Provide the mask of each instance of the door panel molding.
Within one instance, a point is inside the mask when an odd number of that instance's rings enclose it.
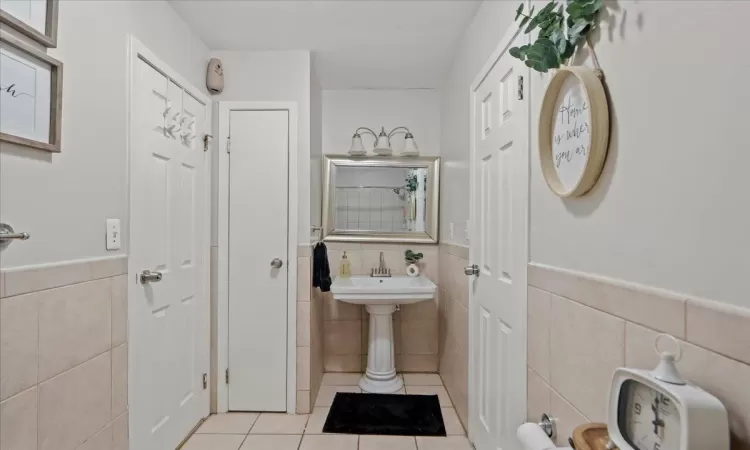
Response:
[[[217,379],[217,412],[228,412],[228,391],[224,376],[228,366],[229,330],[229,272],[228,268],[229,254],[229,175],[230,171],[228,147],[230,111],[268,111],[279,110],[288,111],[289,116],[288,169],[288,229],[287,246],[288,250],[287,317],[287,413],[293,414],[296,409],[296,346],[297,258],[298,246],[297,239],[299,198],[298,187],[298,108],[297,102],[286,102],[223,101],[217,103],[215,110],[217,137],[213,142],[214,159],[217,169],[213,174],[218,181],[215,187],[218,198],[218,235],[217,302],[215,306],[217,313],[216,365],[219,375]]]

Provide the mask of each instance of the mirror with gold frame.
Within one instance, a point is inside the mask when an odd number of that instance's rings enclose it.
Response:
[[[327,155],[324,162],[323,227],[324,241],[349,242],[434,243],[438,242],[439,198],[439,157],[352,157],[345,155]]]

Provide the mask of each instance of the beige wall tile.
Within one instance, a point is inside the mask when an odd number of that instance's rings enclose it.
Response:
[[[128,412],[126,412],[114,420],[112,424],[113,432],[113,446],[112,450],[129,450],[129,440],[128,417]]]
[[[351,320],[349,321],[327,321],[325,331],[326,332],[324,348],[327,355],[361,355],[361,320]]]
[[[572,437],[573,430],[577,427],[590,421],[584,415],[559,394],[555,390],[551,390],[550,405],[550,414],[557,419],[557,434],[556,444],[559,446],[568,446],[568,438]]]
[[[38,412],[37,408],[38,394],[38,389],[34,387],[10,398],[0,403],[0,449],[5,450],[37,450],[37,422]]]
[[[297,304],[297,345],[299,347],[310,346],[311,338],[311,302],[303,302]]]
[[[308,391],[310,390],[310,347],[297,347],[297,390]]]
[[[424,320],[411,322],[401,321],[401,334],[402,354],[407,355],[437,355],[438,351],[438,328],[436,320]]]
[[[685,299],[671,292],[637,285],[609,278],[580,273],[563,269],[531,263],[528,270],[528,280],[529,284],[632,322],[638,323],[680,337],[685,337]]]
[[[386,268],[390,270],[392,275],[406,275],[406,265],[404,251],[400,250],[364,250],[363,253],[362,261],[364,273],[369,274],[372,268],[379,268],[380,255],[381,251],[383,252]]]
[[[78,261],[68,263],[45,266],[31,267],[12,269],[5,271],[5,295],[9,297],[32,292],[44,290],[76,283],[79,283],[91,280],[91,268],[90,261]]]
[[[309,414],[311,411],[311,391],[297,391],[296,396],[296,414]]]
[[[396,355],[397,370],[404,372],[432,372],[436,373],[438,370],[438,357],[437,352],[433,354],[425,355]]]
[[[335,300],[330,292],[322,294],[324,307],[324,321],[339,320],[360,320],[363,316],[363,310],[362,306]]]
[[[678,369],[683,377],[719,398],[727,408],[730,418],[730,427],[736,439],[750,444],[750,389],[746,386],[750,376],[750,366],[723,356],[692,344],[682,342],[683,357],[677,364]],[[627,323],[626,366],[644,369],[653,369],[659,361],[653,347],[657,332],[635,324]]]
[[[127,341],[128,309],[128,291],[127,289],[128,275],[124,274],[111,279],[112,299],[111,313],[112,333],[112,346],[117,346]]]
[[[327,386],[357,386],[362,376],[362,374],[358,372],[354,373],[326,373],[323,378],[322,385]]]
[[[297,302],[309,302],[310,300],[311,272],[311,258],[307,257],[297,257]]]
[[[731,305],[696,299],[688,299],[686,315],[686,335],[688,341],[714,351],[746,363],[750,365],[750,309],[741,308]]]
[[[125,255],[118,256],[102,258],[98,260],[92,261],[89,264],[90,271],[92,280],[114,277],[120,275],[127,273],[128,259]]]
[[[324,372],[361,372],[363,369],[363,359],[362,355],[330,355],[326,354],[324,358]]]
[[[336,251],[347,250],[347,252],[352,251],[361,251],[363,244],[355,242],[326,242],[325,244],[328,250],[329,256],[329,262],[331,259],[330,255],[331,251]]]
[[[468,350],[469,336],[469,320],[468,309],[458,302],[453,301],[450,311],[450,321],[451,335],[460,349]]]
[[[528,349],[528,365],[544,380],[549,382],[550,378],[550,294],[545,291],[530,286],[528,289],[528,327],[527,331],[528,339],[527,343]]]
[[[105,279],[41,292],[39,298],[39,380],[44,381],[89,359],[111,348],[111,280]]]
[[[128,404],[128,348],[127,344],[123,344],[112,349],[112,416],[113,420],[127,410]]]
[[[438,304],[439,294],[436,292],[436,299],[429,301],[423,301],[411,304],[401,305],[401,317],[402,321],[420,321],[437,320],[438,316]]]
[[[2,270],[0,270],[0,298],[6,297],[5,292],[5,272]]]
[[[365,274],[365,269],[363,269],[362,255],[362,251],[358,250],[347,250],[346,253],[350,263],[351,275],[361,275]],[[343,257],[344,250],[332,250],[328,252],[328,259],[332,277],[338,276],[341,261]],[[367,269],[367,273],[369,274],[369,269]]]
[[[107,352],[60,375],[45,382],[40,385],[39,412],[39,450],[56,450],[74,448],[82,443],[110,422],[111,406],[111,354]]]
[[[551,414],[551,389],[542,378],[529,367],[527,369],[527,420],[536,423],[540,421],[542,414]]]
[[[113,443],[113,433],[112,424],[109,424],[77,448],[77,450],[111,450]]]
[[[625,324],[623,320],[564,298],[552,295],[550,299],[552,321],[551,326],[550,385],[572,403],[591,420],[606,421],[606,400],[610,386],[612,373],[615,369],[624,365]]]
[[[443,381],[438,374],[426,373],[410,373],[408,374],[404,374],[404,384],[407,386],[443,386]]]
[[[0,401],[4,400],[35,385],[38,380],[38,293],[0,299],[0,361]]]

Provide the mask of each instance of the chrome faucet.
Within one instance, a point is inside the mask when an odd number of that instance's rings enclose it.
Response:
[[[384,253],[380,251],[379,266],[376,270],[375,268],[371,269],[371,277],[391,277],[391,270],[386,268],[384,257]]]

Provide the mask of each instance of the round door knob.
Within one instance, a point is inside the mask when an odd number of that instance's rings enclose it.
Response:
[[[146,284],[152,282],[158,282],[162,280],[163,274],[157,271],[143,270],[140,276],[141,284]]]
[[[271,267],[277,269],[281,268],[283,266],[283,262],[282,260],[278,258],[274,258],[271,262]]]
[[[464,270],[465,275],[472,276],[470,275],[478,276],[480,272],[479,270],[479,266],[475,264],[474,265],[466,266]]]

